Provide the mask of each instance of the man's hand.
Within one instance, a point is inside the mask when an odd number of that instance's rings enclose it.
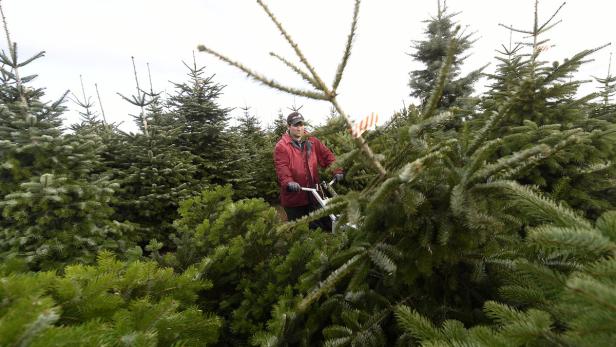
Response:
[[[334,180],[335,178],[336,182],[341,182],[343,180],[344,176],[344,174],[343,173],[339,173],[334,175]]]
[[[287,190],[290,192],[299,192],[301,188],[299,184],[300,183],[294,182],[289,182],[287,185]]]

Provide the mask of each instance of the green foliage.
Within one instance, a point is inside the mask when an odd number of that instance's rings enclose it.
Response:
[[[41,89],[25,88],[6,74],[0,97],[0,178],[0,207],[2,214],[0,221],[0,258],[25,257],[31,269],[52,269],[76,261],[88,263],[94,261],[97,252],[103,249],[123,250],[127,243],[121,239],[125,226],[112,221],[109,202],[117,186],[110,182],[108,178],[96,172],[100,166],[101,139],[95,134],[62,135],[59,117],[65,109],[60,104],[62,100],[50,105],[40,100],[44,95]],[[21,82],[33,80],[31,76]]]
[[[213,80],[214,75],[203,77],[205,67],[198,67],[194,61],[191,67],[184,63],[188,70],[189,81],[184,83],[174,83],[175,89],[175,94],[171,95],[167,101],[167,107],[172,115],[179,129],[178,138],[174,143],[182,150],[186,150],[193,154],[197,159],[194,163],[201,178],[213,184],[224,184],[228,182],[229,176],[226,171],[233,168],[229,166],[237,159],[237,155],[228,151],[232,144],[228,135],[225,130],[227,126],[229,109],[220,107],[217,103],[217,99],[221,94],[224,87]]]
[[[492,301],[486,302],[484,309],[486,313],[494,322],[494,326],[477,326],[467,329],[458,321],[445,321],[438,329],[427,319],[407,306],[399,306],[396,310],[396,316],[402,329],[420,341],[423,346],[445,345],[449,346],[466,345],[489,346],[556,346],[565,345],[588,346],[609,346],[615,338],[613,327],[616,322],[615,270],[616,264],[615,258],[616,244],[607,239],[616,232],[616,213],[610,212],[602,216],[596,223],[594,228],[589,225],[585,228],[571,228],[563,233],[558,226],[545,225],[532,230],[527,241],[529,251],[526,259],[521,259],[516,262],[507,284],[501,291],[506,299],[524,310]],[[603,242],[586,242],[588,235],[592,235]],[[455,323],[460,327],[453,333],[448,327]],[[552,204],[546,200],[545,205]]]
[[[212,190],[203,192],[199,195],[182,202],[179,212],[181,217],[174,224],[178,234],[174,240],[177,250],[172,261],[181,268],[185,268],[195,263],[203,264],[202,272],[208,277],[217,279],[209,292],[201,297],[200,302],[203,306],[220,313],[230,323],[226,328],[241,334],[254,331],[256,322],[263,321],[269,312],[265,309],[266,299],[255,298],[256,301],[247,300],[246,296],[263,295],[273,300],[284,287],[271,287],[265,292],[250,292],[267,284],[272,275],[269,263],[280,249],[276,244],[280,237],[275,232],[275,227],[279,222],[275,211],[261,200],[255,199],[232,201],[233,191],[230,186],[217,186]],[[239,306],[244,313],[239,315],[236,311]],[[231,338],[226,332],[224,338]]]
[[[0,235],[2,254],[3,259],[14,256],[25,257],[33,269],[53,269],[60,265],[74,262],[89,263],[93,261],[98,251],[102,249],[111,249],[122,250],[128,245],[122,238],[122,231],[127,229],[121,225],[110,223],[105,224],[101,223],[108,219],[111,213],[108,203],[113,190],[107,186],[105,181],[99,182],[68,181],[66,177],[45,174],[21,185],[20,189],[6,195],[0,205],[2,209],[4,226]]]
[[[118,182],[120,187],[113,201],[115,211],[114,218],[131,223],[137,227],[132,239],[144,245],[154,238],[168,242],[168,236],[172,231],[172,221],[178,217],[177,211],[180,201],[192,196],[207,185],[199,177],[197,167],[192,163],[195,158],[190,152],[182,150],[172,143],[175,139],[172,126],[164,126],[152,121],[150,125],[150,136],[139,134],[110,133],[106,138],[107,150],[104,155],[104,162],[114,181]]]
[[[198,268],[192,267],[180,274],[174,274],[171,269],[160,268],[153,262],[121,262],[109,253],[104,252],[99,255],[96,266],[75,265],[66,267],[62,276],[49,272],[27,273],[3,273],[0,289],[0,295],[3,299],[0,305],[0,345],[56,346],[104,345],[170,346],[180,344],[190,346],[201,346],[216,343],[222,322],[215,315],[202,313],[195,305],[200,292],[211,287],[211,283],[201,278]]]
[[[433,89],[437,84],[437,77],[445,75],[438,73],[443,66],[449,66],[451,72],[447,75],[442,92],[435,103],[435,107],[439,109],[446,109],[450,107],[462,105],[464,98],[468,98],[474,90],[473,85],[479,78],[483,68],[472,72],[465,76],[460,77],[460,68],[467,56],[463,54],[471,47],[473,42],[471,38],[472,34],[459,33],[456,24],[453,19],[457,13],[447,13],[447,7],[438,0],[439,6],[437,16],[425,21],[427,27],[425,31],[426,40],[415,42],[412,47],[414,51],[411,55],[416,61],[425,65],[425,69],[411,71],[409,85],[412,90],[411,96],[419,98],[422,108],[427,105]],[[451,58],[451,63],[446,63],[450,42],[454,37],[457,43]]]
[[[143,107],[137,122],[144,134],[124,134],[112,125],[99,125],[89,110],[74,135],[62,135],[58,118],[62,107],[40,103],[41,90],[22,88],[8,69],[0,68],[4,83],[0,87],[0,183],[2,280],[0,286],[0,345],[78,345],[200,345],[219,342],[226,345],[373,346],[390,345],[463,346],[608,345],[614,340],[616,220],[614,193],[616,131],[609,78],[604,80],[603,104],[593,103],[595,95],[577,97],[579,82],[571,77],[595,50],[586,50],[560,63],[541,62],[541,35],[551,25],[534,26],[530,54],[517,47],[504,48],[488,91],[476,106],[467,98],[480,71],[459,78],[462,55],[472,44],[469,35],[459,33],[445,7],[428,23],[427,40],[417,43],[414,57],[426,65],[426,70],[411,72],[411,86],[422,105],[402,108],[386,125],[365,134],[366,145],[351,137],[335,96],[354,35],[359,1],[355,1],[355,14],[347,46],[331,90],[324,85],[281,26],[281,30],[313,77],[276,55],[315,88],[315,92],[290,89],[241,68],[256,79],[280,89],[331,101],[337,111],[314,133],[339,156],[336,165],[345,167],[346,178],[327,207],[291,223],[280,224],[277,214],[263,199],[272,201],[277,191],[270,151],[287,126],[281,113],[272,128],[265,131],[247,108],[235,127],[228,127],[228,110],[216,104],[223,88],[194,63],[189,67],[189,82],[175,84],[177,92],[166,101],[140,90],[130,103]],[[337,233],[307,230],[308,221],[333,213],[339,215]],[[130,260],[122,263],[104,251],[97,265],[60,266],[70,262],[90,262],[101,249],[115,250]],[[62,269],[61,275],[51,272],[21,273],[27,269]],[[144,253],[158,263],[142,261]],[[0,56],[11,67],[10,57]],[[272,13],[259,1],[274,22]]]
[[[251,198],[255,198],[259,197],[271,201],[275,201],[278,197],[278,185],[272,157],[274,146],[278,138],[272,133],[267,132],[263,130],[257,118],[249,113],[249,108],[244,108],[244,115],[238,119],[238,125],[231,128],[232,142],[240,156],[235,164],[237,171],[227,181],[233,185],[235,199]]]
[[[502,143],[492,157],[502,156],[528,148],[537,143],[546,143],[555,149],[554,155],[536,162],[519,171],[512,173],[511,177],[525,184],[536,185],[556,199],[566,201],[568,205],[583,211],[587,217],[594,219],[604,212],[614,208],[615,201],[611,198],[613,183],[610,178],[614,173],[613,160],[614,122],[605,118],[606,108],[601,111],[588,103],[597,95],[577,96],[578,87],[584,82],[572,78],[581,66],[588,61],[588,57],[601,48],[584,50],[561,62],[550,63],[541,60],[542,46],[547,44],[542,35],[553,26],[538,24],[536,18],[535,29],[529,32],[533,41],[524,45],[533,48],[530,53],[524,54],[523,46],[503,47],[496,73],[489,76],[493,83],[483,99],[481,105],[483,112],[471,121],[471,129],[479,134],[475,142],[502,139]]]

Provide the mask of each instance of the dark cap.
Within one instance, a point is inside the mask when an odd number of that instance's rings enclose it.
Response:
[[[287,124],[290,125],[294,125],[301,122],[303,123],[304,122],[304,118],[303,117],[300,113],[296,112],[293,112],[287,116]]]

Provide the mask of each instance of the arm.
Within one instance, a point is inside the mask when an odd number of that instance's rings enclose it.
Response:
[[[336,161],[334,154],[323,144],[315,138],[315,142],[317,149],[317,160],[320,167],[325,168],[329,167],[332,163]],[[342,168],[336,168],[333,170],[333,174],[342,173]]]
[[[274,152],[274,161],[276,173],[279,183],[282,188],[286,188],[289,182],[294,181],[293,178],[290,167],[290,159],[288,154],[283,146],[276,145]]]

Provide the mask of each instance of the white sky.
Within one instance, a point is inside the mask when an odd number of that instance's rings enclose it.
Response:
[[[141,87],[148,86],[146,62],[149,62],[155,91],[174,92],[169,81],[184,82],[187,71],[181,61],[192,62],[192,53],[198,44],[203,44],[265,75],[285,84],[305,89],[309,86],[268,53],[273,51],[299,64],[298,59],[255,0],[4,0],[2,3],[13,42],[17,42],[20,56],[24,59],[43,49],[47,55],[23,70],[21,74],[40,74],[35,85],[47,87],[47,99],[55,101],[67,88],[81,96],[79,74],[83,75],[86,92],[97,102],[94,83],[98,84],[108,121],[123,122],[122,129],[135,130],[130,114],[138,114],[137,108],[122,100],[115,92],[130,96],[136,90],[130,56],[135,56]],[[421,67],[408,56],[412,40],[423,40],[425,24],[421,22],[436,13],[436,0],[364,0],[361,5],[358,29],[352,53],[339,89],[339,103],[356,120],[375,111],[381,120],[389,118],[393,112],[412,102],[407,84],[409,71]],[[349,31],[354,0],[265,0],[324,80],[331,84]],[[456,20],[478,34],[465,68],[467,72],[490,62],[489,72],[494,70],[496,49],[509,41],[509,31],[497,25],[501,23],[524,29],[532,27],[534,0],[449,0],[447,4],[451,12],[461,11]],[[286,116],[292,104],[303,105],[302,114],[316,125],[324,120],[330,109],[329,103],[296,97],[269,88],[247,78],[245,74],[204,53],[196,52],[198,64],[206,66],[206,75],[216,74],[215,81],[227,86],[219,102],[223,107],[236,107],[231,116],[242,115],[241,107],[248,106],[264,125],[270,124],[281,108]],[[596,47],[615,40],[616,28],[613,24],[616,3],[612,0],[570,0],[558,15],[564,21],[547,34],[555,46],[547,51],[544,58],[561,61],[584,49]],[[591,75],[605,77],[610,54],[614,47],[610,46],[595,54],[594,59],[581,70],[579,78],[589,80]],[[540,4],[540,19],[545,20],[562,4],[561,0],[543,0]],[[64,114],[68,124],[77,122],[76,106],[69,101],[70,111]],[[7,49],[3,34],[0,47]],[[595,87],[594,83],[583,90],[592,91]]]

